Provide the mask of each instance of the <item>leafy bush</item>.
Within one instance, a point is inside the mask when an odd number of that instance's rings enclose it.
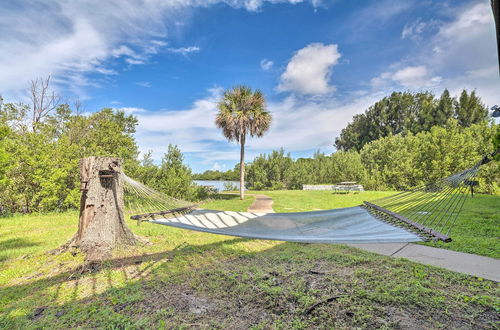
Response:
[[[449,120],[447,127],[433,127],[430,132],[423,132],[416,134],[390,136],[368,143],[360,152],[363,165],[368,173],[368,177],[364,182],[367,189],[393,189],[397,190],[408,189],[434,182],[438,180],[471,167],[485,155],[493,150],[492,138],[495,128],[485,123],[473,125],[467,129],[461,126],[454,120]],[[480,184],[479,190],[490,193],[497,192],[500,180],[500,173],[498,163],[493,162],[482,167],[478,177]]]
[[[217,192],[215,188],[206,186],[198,186],[196,185],[192,187],[190,194],[188,197],[189,200],[198,201],[209,199],[217,194]]]
[[[249,188],[256,190],[271,189],[271,190],[290,189],[301,189],[304,184],[328,184],[338,183],[344,181],[354,181],[359,182],[363,181],[366,176],[366,172],[363,167],[359,153],[352,151],[346,152],[340,151],[329,156],[318,152],[314,154],[313,158],[300,158],[294,161],[289,154],[285,154],[283,148],[268,155],[261,155],[255,158],[253,163],[249,165],[247,175],[247,184]]]
[[[499,153],[495,156],[495,160],[500,161],[500,125],[496,125],[496,132],[492,139],[494,148],[495,151],[499,151]]]
[[[236,191],[238,190],[238,186],[231,182],[224,182],[223,186],[223,190],[226,191]]]
[[[205,172],[201,173],[197,173],[193,174],[193,179],[196,180],[231,180],[229,181],[239,180],[239,164],[238,164],[232,169],[224,172],[217,170],[206,170]]]

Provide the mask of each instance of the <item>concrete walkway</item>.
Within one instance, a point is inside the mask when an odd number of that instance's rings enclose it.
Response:
[[[380,243],[378,244],[349,244],[349,246],[383,255],[400,258],[405,258],[418,263],[435,266],[458,272],[467,274],[495,281],[500,283],[500,259],[495,259],[477,255],[436,248],[412,243]],[[271,197],[264,195],[260,195],[254,194],[255,200],[253,204],[248,208],[248,212],[261,213],[274,213],[272,207],[273,201]]]
[[[264,195],[257,194],[253,194],[251,195],[255,197],[255,201],[250,206],[247,211],[249,212],[258,213],[274,213],[274,211],[272,207],[273,201],[271,197]]]
[[[348,244],[350,246],[383,255],[401,258],[405,258],[418,263],[435,266],[495,281],[500,283],[500,259],[496,259],[477,255],[436,248],[412,243],[381,243],[379,244]]]

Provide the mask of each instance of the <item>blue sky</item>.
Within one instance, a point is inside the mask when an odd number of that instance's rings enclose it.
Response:
[[[0,3],[0,40],[0,92],[6,101],[25,100],[28,81],[38,76],[52,75],[56,90],[68,100],[82,99],[86,113],[105,107],[122,109],[139,117],[137,140],[142,152],[150,150],[158,161],[170,143],[179,145],[195,173],[208,169],[230,169],[239,160],[238,146],[227,142],[213,124],[217,101],[222,91],[236,84],[245,84],[263,90],[275,119],[271,129],[263,138],[248,140],[247,161],[259,154],[282,147],[296,157],[308,156],[318,149],[330,153],[335,138],[352,117],[392,91],[410,91],[430,90],[439,95],[445,87],[456,95],[464,88],[475,89],[487,105],[500,104],[500,81],[496,56],[493,20],[488,1],[367,1],[233,0],[61,1],[25,1]]]

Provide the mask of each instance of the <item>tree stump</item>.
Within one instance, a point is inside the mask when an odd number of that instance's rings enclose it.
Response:
[[[124,209],[123,186],[121,176],[121,168],[122,162],[119,158],[101,157],[89,157],[80,160],[81,191],[80,210],[78,231],[74,236],[63,248],[77,247],[86,254],[86,262],[94,263],[110,257],[112,249],[119,245],[134,245],[140,240],[126,225],[124,215]]]

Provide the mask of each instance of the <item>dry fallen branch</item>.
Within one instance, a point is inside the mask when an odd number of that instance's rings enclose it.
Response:
[[[304,311],[303,315],[309,315],[313,310],[322,305],[336,300],[340,298],[345,295],[340,295],[336,296],[333,296],[326,299],[318,302],[314,304],[310,307]]]

